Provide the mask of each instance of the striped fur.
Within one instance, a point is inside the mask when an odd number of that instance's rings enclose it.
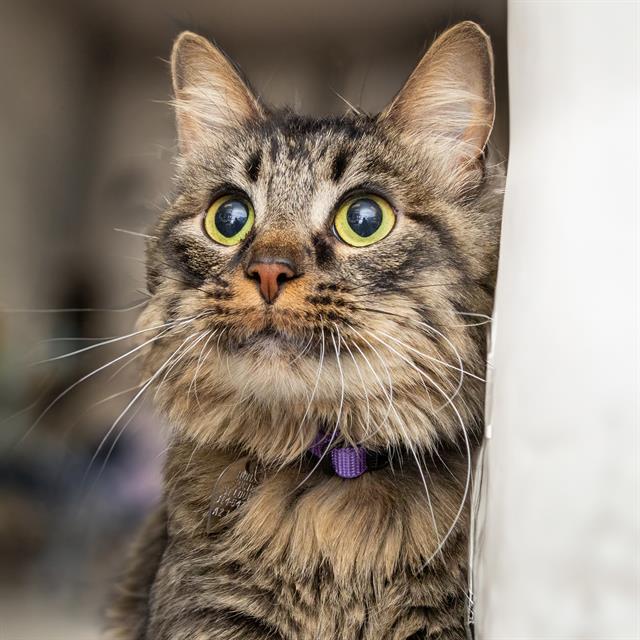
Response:
[[[146,375],[159,407],[175,429],[166,462],[164,502],[142,534],[110,614],[109,637],[124,640],[273,638],[285,640],[465,638],[468,507],[465,501],[470,461],[481,433],[485,347],[483,316],[490,314],[497,259],[503,175],[485,147],[493,122],[492,52],[486,35],[473,23],[462,23],[439,38],[389,108],[380,115],[311,120],[286,112],[273,112],[257,102],[234,68],[212,45],[192,34],[181,35],[174,50],[173,68],[181,152],[175,197],[156,225],[147,249],[150,300],[138,323],[142,330],[177,322],[144,349]],[[343,244],[331,231],[332,214],[347,194],[356,192],[383,194],[398,214],[394,230],[378,244],[358,249]],[[325,475],[303,456],[322,427],[339,441],[395,451],[390,467],[347,481]],[[242,190],[254,205],[257,224],[238,247],[216,246],[202,231],[203,212],[220,193]],[[266,468],[266,476],[248,500],[212,531],[206,523],[215,480],[240,456],[248,456]],[[288,282],[275,304],[266,306],[244,269],[254,255],[279,255],[295,262],[302,276]]]

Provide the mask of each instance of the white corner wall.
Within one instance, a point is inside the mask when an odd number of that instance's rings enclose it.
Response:
[[[623,640],[640,638],[638,574],[640,569],[638,395],[638,335],[639,49],[639,6],[636,2],[558,1],[509,1],[510,162],[505,203],[501,259],[495,313],[492,436],[487,449],[488,494],[483,507],[486,515],[477,565],[477,637],[481,640],[543,639]]]

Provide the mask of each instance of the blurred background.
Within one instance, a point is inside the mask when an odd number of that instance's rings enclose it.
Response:
[[[173,38],[185,27],[213,38],[241,66],[260,95],[274,105],[291,105],[304,114],[344,114],[348,102],[367,112],[377,112],[393,97],[435,35],[460,19],[475,19],[490,33],[496,53],[498,112],[494,143],[506,156],[507,136],[506,1],[405,0],[401,3],[333,0],[323,2],[199,0],[109,0],[0,0],[0,217],[0,615],[1,640],[97,638],[101,609],[128,539],[159,493],[164,431],[147,406],[134,406],[106,439],[111,425],[133,396],[136,363],[123,358],[64,393],[76,381],[126,352],[128,341],[114,342],[67,359],[31,364],[94,344],[94,338],[126,335],[133,330],[138,304],[144,300],[143,234],[163,206],[163,195],[170,191],[175,140],[167,60]]]

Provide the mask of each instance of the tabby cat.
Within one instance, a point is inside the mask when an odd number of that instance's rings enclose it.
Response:
[[[227,58],[206,39],[187,31],[176,39],[171,60],[179,141],[177,189],[169,207],[160,217],[147,245],[149,301],[139,320],[147,388],[173,428],[166,461],[164,499],[142,533],[110,611],[108,637],[128,640],[291,639],[300,640],[461,639],[467,632],[469,498],[472,463],[482,430],[486,322],[491,311],[498,247],[503,173],[488,157],[487,143],[494,121],[493,57],[489,38],[475,23],[461,22],[436,39],[397,96],[381,114],[314,119],[268,108],[256,97]]]

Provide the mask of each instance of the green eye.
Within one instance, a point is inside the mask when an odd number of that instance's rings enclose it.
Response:
[[[223,245],[230,246],[237,245],[245,239],[254,224],[254,210],[249,201],[239,196],[233,195],[227,195],[216,200],[207,210],[204,222],[204,226],[207,233],[213,240]]]
[[[395,223],[396,217],[390,204],[381,197],[374,195],[364,195],[350,199],[341,206],[334,219],[334,228],[337,235],[346,243],[355,247],[364,247],[380,241],[389,234]]]

